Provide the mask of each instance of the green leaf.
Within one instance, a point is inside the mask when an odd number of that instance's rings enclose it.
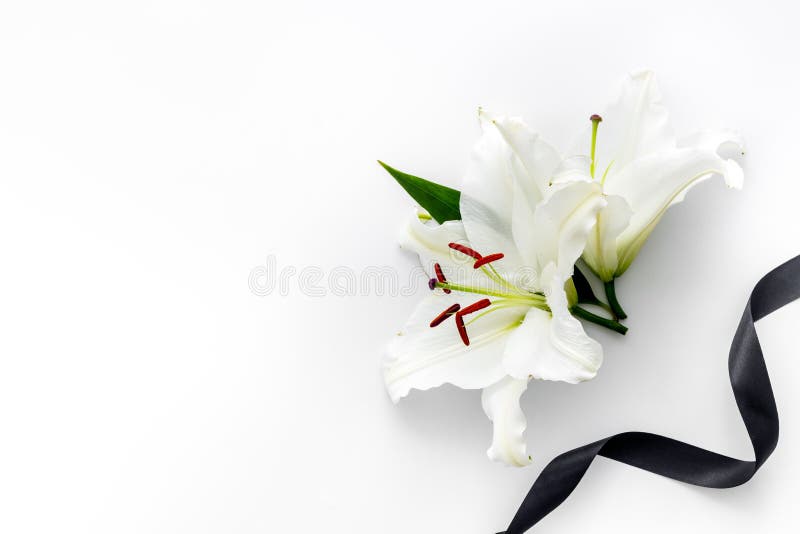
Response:
[[[407,191],[410,196],[440,224],[446,221],[461,219],[459,203],[460,199],[460,192],[454,189],[440,185],[425,179],[399,171],[382,162],[377,162]]]

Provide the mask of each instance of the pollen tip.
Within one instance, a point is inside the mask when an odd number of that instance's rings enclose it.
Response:
[[[476,261],[473,266],[474,269],[477,269],[485,265],[498,260],[504,258],[504,253],[496,253],[489,255],[485,256],[477,260]]]
[[[462,341],[466,346],[469,346],[470,342],[467,334],[465,325],[461,314],[460,312],[455,314],[455,319],[458,331]]]
[[[591,114],[590,120],[593,122],[602,122],[602,118],[601,116],[597,114],[593,114],[592,116]]]
[[[491,302],[488,298],[484,298],[460,310],[459,316],[464,317],[462,316],[467,315],[483,309],[490,306]]]
[[[430,323],[430,327],[433,328],[437,326],[454,314],[456,314],[460,310],[460,306],[457,302],[442,312]]]
[[[473,259],[480,260],[482,257],[480,253],[469,247],[460,244],[458,243],[452,242],[448,244],[449,248],[455,250],[473,258]]]
[[[434,269],[436,278],[439,282],[444,283],[447,281],[439,263],[435,263],[434,265]]]

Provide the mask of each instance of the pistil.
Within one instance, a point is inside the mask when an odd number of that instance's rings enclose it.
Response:
[[[591,161],[590,166],[590,174],[593,179],[595,175],[595,166],[596,162],[595,159],[596,149],[597,133],[600,121],[602,123],[602,117],[594,113],[590,118],[592,125],[590,156]]]

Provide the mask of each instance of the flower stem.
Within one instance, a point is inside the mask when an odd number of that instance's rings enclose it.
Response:
[[[604,288],[610,306],[614,315],[618,319],[623,319],[627,318],[627,315],[617,300],[615,288],[615,279],[613,279],[604,283]]]
[[[588,311],[579,306],[575,306],[570,310],[575,316],[585,320],[599,325],[612,330],[623,335],[628,331],[627,327],[614,320],[599,316]]]

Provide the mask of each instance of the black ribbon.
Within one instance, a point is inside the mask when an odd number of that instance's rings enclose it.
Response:
[[[728,363],[730,380],[737,405],[749,435],[755,454],[755,461],[742,461],[659,435],[640,432],[626,432],[612,436],[561,454],[549,463],[536,480],[504,534],[522,534],[561,504],[577,486],[595,457],[599,455],[676,480],[699,486],[714,488],[728,488],[740,485],[750,480],[776,447],[779,433],[779,423],[776,405],[761,348],[753,323],[800,297],[800,255],[778,267],[763,277],[756,285],[747,304],[731,345]]]

